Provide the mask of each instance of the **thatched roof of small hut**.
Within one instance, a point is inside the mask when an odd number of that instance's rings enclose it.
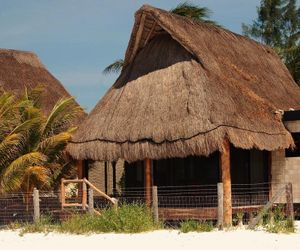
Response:
[[[273,50],[252,40],[218,27],[201,23],[149,6],[144,6],[135,14],[135,22],[125,57],[125,66],[119,78],[99,102],[79,129],[68,147],[69,153],[76,159],[111,160],[123,159],[133,161],[148,158],[155,159],[173,157],[184,157],[190,155],[208,155],[217,150],[222,151],[222,145],[226,137],[234,146],[246,149],[253,148],[264,150],[275,150],[293,145],[293,139],[282,123],[280,114],[275,110],[300,109],[300,90],[293,80],[287,69]]]
[[[60,99],[64,97],[69,97],[70,95],[63,86],[46,68],[39,59],[36,54],[29,52],[5,49],[0,49],[0,89],[11,92],[17,95],[24,95],[25,88],[30,89],[34,88],[37,86],[43,86],[44,89],[43,98],[41,98],[41,103],[43,110],[47,113],[51,110],[56,102]]]

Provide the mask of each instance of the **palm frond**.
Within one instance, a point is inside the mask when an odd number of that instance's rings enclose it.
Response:
[[[41,121],[39,117],[34,118],[29,120],[26,120],[22,123],[20,124],[16,127],[10,132],[10,135],[18,133],[23,133],[21,132],[27,131],[33,128],[37,128],[35,127],[40,124]]]
[[[121,71],[124,65],[124,61],[123,59],[119,59],[117,60],[108,66],[103,70],[103,74],[118,73]]]
[[[65,147],[70,140],[71,138],[71,134],[67,132],[62,132],[62,133],[48,137],[41,142],[40,142],[38,150],[44,154],[48,156],[48,159],[51,163],[51,161],[55,155],[58,155]]]
[[[59,132],[69,126],[74,122],[74,119],[78,118],[79,115],[83,113],[83,112],[82,108],[77,105],[73,97],[69,97],[71,98],[67,98],[59,100],[56,104],[52,110],[43,126],[41,134],[43,138],[51,133],[51,131],[55,131],[55,133]]]
[[[37,186],[45,188],[52,185],[65,166],[69,162],[64,155],[64,149],[72,134],[76,128],[72,125],[81,114],[83,114],[83,110],[76,103],[73,98],[68,98],[58,101],[51,112],[48,117],[45,117],[39,105],[39,101],[41,89],[37,88],[29,91],[26,89],[22,98],[16,98],[11,94],[4,92],[0,95],[0,192],[14,191],[21,189],[24,191],[30,191],[35,186]]]
[[[47,161],[47,157],[43,154],[39,152],[30,152],[19,157],[12,162],[11,161],[10,165],[5,168],[0,179],[0,189],[7,191],[12,191],[17,189],[21,186],[24,173],[27,167],[34,165],[43,165],[43,163]]]
[[[202,21],[210,17],[211,12],[208,8],[199,6],[188,2],[184,2],[179,4],[174,8],[169,11],[175,14],[192,18],[199,21]]]
[[[41,83],[34,88],[28,91],[27,95],[27,99],[31,101],[32,101],[34,107],[40,108],[41,106],[41,101],[44,96],[44,93],[45,89],[43,85]]]
[[[0,174],[1,176],[1,171],[4,167],[6,163],[11,161],[11,159],[12,159],[20,154],[22,136],[19,134],[12,134],[7,136],[6,136],[3,141],[0,142]]]
[[[189,2],[183,2],[176,6],[175,8],[170,10],[171,13],[186,17],[191,18],[195,21],[204,23],[212,25],[219,27],[223,27],[216,22],[209,19],[212,13],[213,12],[209,9],[208,8],[199,6]]]
[[[49,170],[44,166],[30,166],[28,167],[27,167],[23,174],[22,187],[23,190],[29,190],[33,189],[34,186],[38,188],[47,187],[49,187],[50,183],[49,182],[50,177],[49,176]]]

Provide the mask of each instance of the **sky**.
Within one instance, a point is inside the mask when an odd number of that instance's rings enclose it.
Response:
[[[114,82],[118,75],[103,75],[102,70],[115,60],[124,57],[134,20],[134,14],[143,4],[147,4],[168,10],[177,6],[183,0],[150,0],[146,1],[138,0],[0,0],[0,48],[4,48],[31,51],[35,52],[49,71],[53,74],[87,111],[91,110]],[[261,0],[192,0],[188,2],[207,7],[212,11],[211,19],[216,21],[224,27],[236,33],[241,33],[241,23],[250,24],[256,17],[256,8]]]

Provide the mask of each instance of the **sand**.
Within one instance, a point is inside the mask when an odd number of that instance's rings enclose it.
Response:
[[[289,234],[273,234],[262,231],[253,231],[241,229],[224,232],[225,231],[217,231],[205,233],[181,233],[176,230],[163,230],[138,234],[107,234],[79,235],[74,235],[51,233],[46,235],[38,233],[32,234],[26,234],[21,237],[17,231],[10,231],[4,230],[0,231],[0,250],[44,250],[49,249],[53,250],[66,249],[72,250],[95,249],[115,249],[146,250],[150,249],[154,250],[167,249],[176,250],[183,249],[187,250],[192,249],[206,249],[257,250],[274,250],[281,249],[296,250],[300,249],[300,224],[298,221],[298,229],[297,233]]]

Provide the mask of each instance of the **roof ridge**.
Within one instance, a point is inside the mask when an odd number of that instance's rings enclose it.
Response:
[[[26,51],[11,49],[4,49],[0,48],[0,57],[3,55],[7,56],[12,57],[17,61],[20,63],[24,63],[29,65],[33,67],[42,68],[46,68],[39,58],[36,53],[30,51]]]

